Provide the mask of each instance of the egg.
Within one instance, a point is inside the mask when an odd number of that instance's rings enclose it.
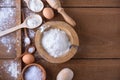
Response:
[[[68,68],[65,68],[63,69],[58,73],[57,78],[56,80],[72,80],[74,75],[74,74],[72,70]]]
[[[29,54],[25,54],[22,58],[22,61],[26,64],[30,64],[34,62],[35,60],[33,55],[28,53]]]
[[[44,8],[43,11],[43,16],[47,19],[52,19],[54,16],[54,12],[52,8]]]

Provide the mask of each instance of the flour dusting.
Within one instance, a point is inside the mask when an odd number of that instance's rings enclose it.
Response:
[[[3,47],[6,47],[7,51],[5,52],[9,53],[13,50],[11,49],[14,49],[14,45],[16,44],[16,39],[14,37],[10,36],[6,36],[1,38],[0,37],[0,41],[3,45]]]
[[[4,62],[4,67],[6,72],[11,75],[11,77],[17,78],[18,76],[19,73],[20,75],[20,70],[18,70],[18,67],[20,64],[16,62],[12,61],[10,61],[8,65],[8,62]]]
[[[16,12],[15,8],[0,8],[0,31],[2,31],[8,29],[11,26],[11,27],[16,26],[12,24],[15,24],[15,16],[16,15],[15,12]],[[12,25],[12,26],[11,26]]]
[[[10,6],[14,6],[15,5],[15,1],[11,0],[1,0],[0,2],[0,6],[7,6],[5,5]]]

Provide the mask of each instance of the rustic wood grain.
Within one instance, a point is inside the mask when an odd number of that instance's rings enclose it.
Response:
[[[20,30],[17,32],[15,32],[0,38],[0,49],[1,47],[0,54],[0,58],[15,58],[17,54],[21,54],[21,38],[20,34],[21,36],[21,31]],[[20,0],[17,0],[17,3],[15,4],[19,4],[15,7],[17,8],[13,8],[7,7],[9,8],[0,8],[0,12],[2,13],[2,11],[7,10],[9,11],[10,10],[12,15],[13,16],[10,16],[8,21],[6,21],[0,25],[1,29],[1,30],[5,30],[7,28],[13,27],[19,24],[20,24],[21,21],[20,16],[21,15],[20,12]],[[11,22],[12,19],[14,22]],[[10,41],[10,40],[14,40],[15,41]],[[14,13],[13,15],[12,13],[13,11]],[[1,28],[4,27],[6,28]],[[5,12],[4,14],[6,14]],[[2,18],[1,19],[2,21]]]
[[[60,0],[62,4],[63,7],[70,7],[68,8],[77,7],[84,7],[82,8],[87,7],[85,8],[90,7],[96,7],[94,8],[99,7],[107,8],[105,7],[109,8],[110,7],[115,8],[119,8],[120,6],[120,0]],[[22,4],[24,4],[21,6],[26,7],[26,5],[24,1],[22,0]],[[47,2],[45,0],[41,0],[45,3]]]
[[[67,7],[71,7],[69,8],[74,7],[104,7],[102,8],[109,7],[120,7],[120,0],[61,0],[62,6]]]
[[[56,80],[56,77],[59,71],[62,69],[67,67],[73,70],[75,75],[74,76],[73,80],[119,80],[120,78],[120,69],[119,71],[120,63],[119,65],[120,60],[111,60],[113,59],[109,60],[110,59],[106,60],[99,60],[95,59],[97,60],[93,59],[94,60],[90,59],[77,60],[75,59],[76,60],[71,60],[66,63],[60,64],[52,64],[45,61],[41,59],[36,61],[38,62],[37,63],[42,65],[46,70],[47,74],[47,79],[50,80]]]
[[[20,77],[21,68],[20,70],[19,68],[21,65],[19,61],[17,62],[18,61],[14,61],[14,59],[10,59],[2,60],[0,58],[0,80],[21,80],[19,79]]]

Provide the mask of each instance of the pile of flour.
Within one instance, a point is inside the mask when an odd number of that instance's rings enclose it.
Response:
[[[69,50],[71,44],[67,35],[64,31],[62,31],[59,29],[49,29],[51,30],[45,31],[43,32],[42,43],[42,44],[44,48],[48,53],[50,55],[54,57],[55,58],[65,55]]]

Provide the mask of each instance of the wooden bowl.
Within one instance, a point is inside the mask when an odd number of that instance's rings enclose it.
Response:
[[[73,28],[71,26],[64,22],[60,21],[52,21],[48,22],[42,25],[42,26],[46,25],[51,27],[49,27],[44,30],[47,30],[51,28],[57,28],[63,31],[65,31],[69,38],[71,43],[73,46],[71,46],[70,50],[69,50],[67,54],[66,52],[66,55],[55,58],[54,57],[49,55],[45,49],[43,47],[41,41],[43,34],[44,33],[39,30],[36,32],[35,39],[35,45],[37,49],[38,52],[41,56],[42,57],[49,62],[54,63],[62,63],[67,61],[71,59],[75,54],[76,53],[79,46],[79,40],[77,34]]]
[[[32,66],[37,66],[39,69],[40,67],[40,69],[43,74],[43,79],[41,80],[46,80],[46,72],[42,66],[38,64],[34,63],[30,64],[24,67],[22,71],[22,75],[21,76],[22,80],[26,80],[24,78],[24,74],[27,69]]]

